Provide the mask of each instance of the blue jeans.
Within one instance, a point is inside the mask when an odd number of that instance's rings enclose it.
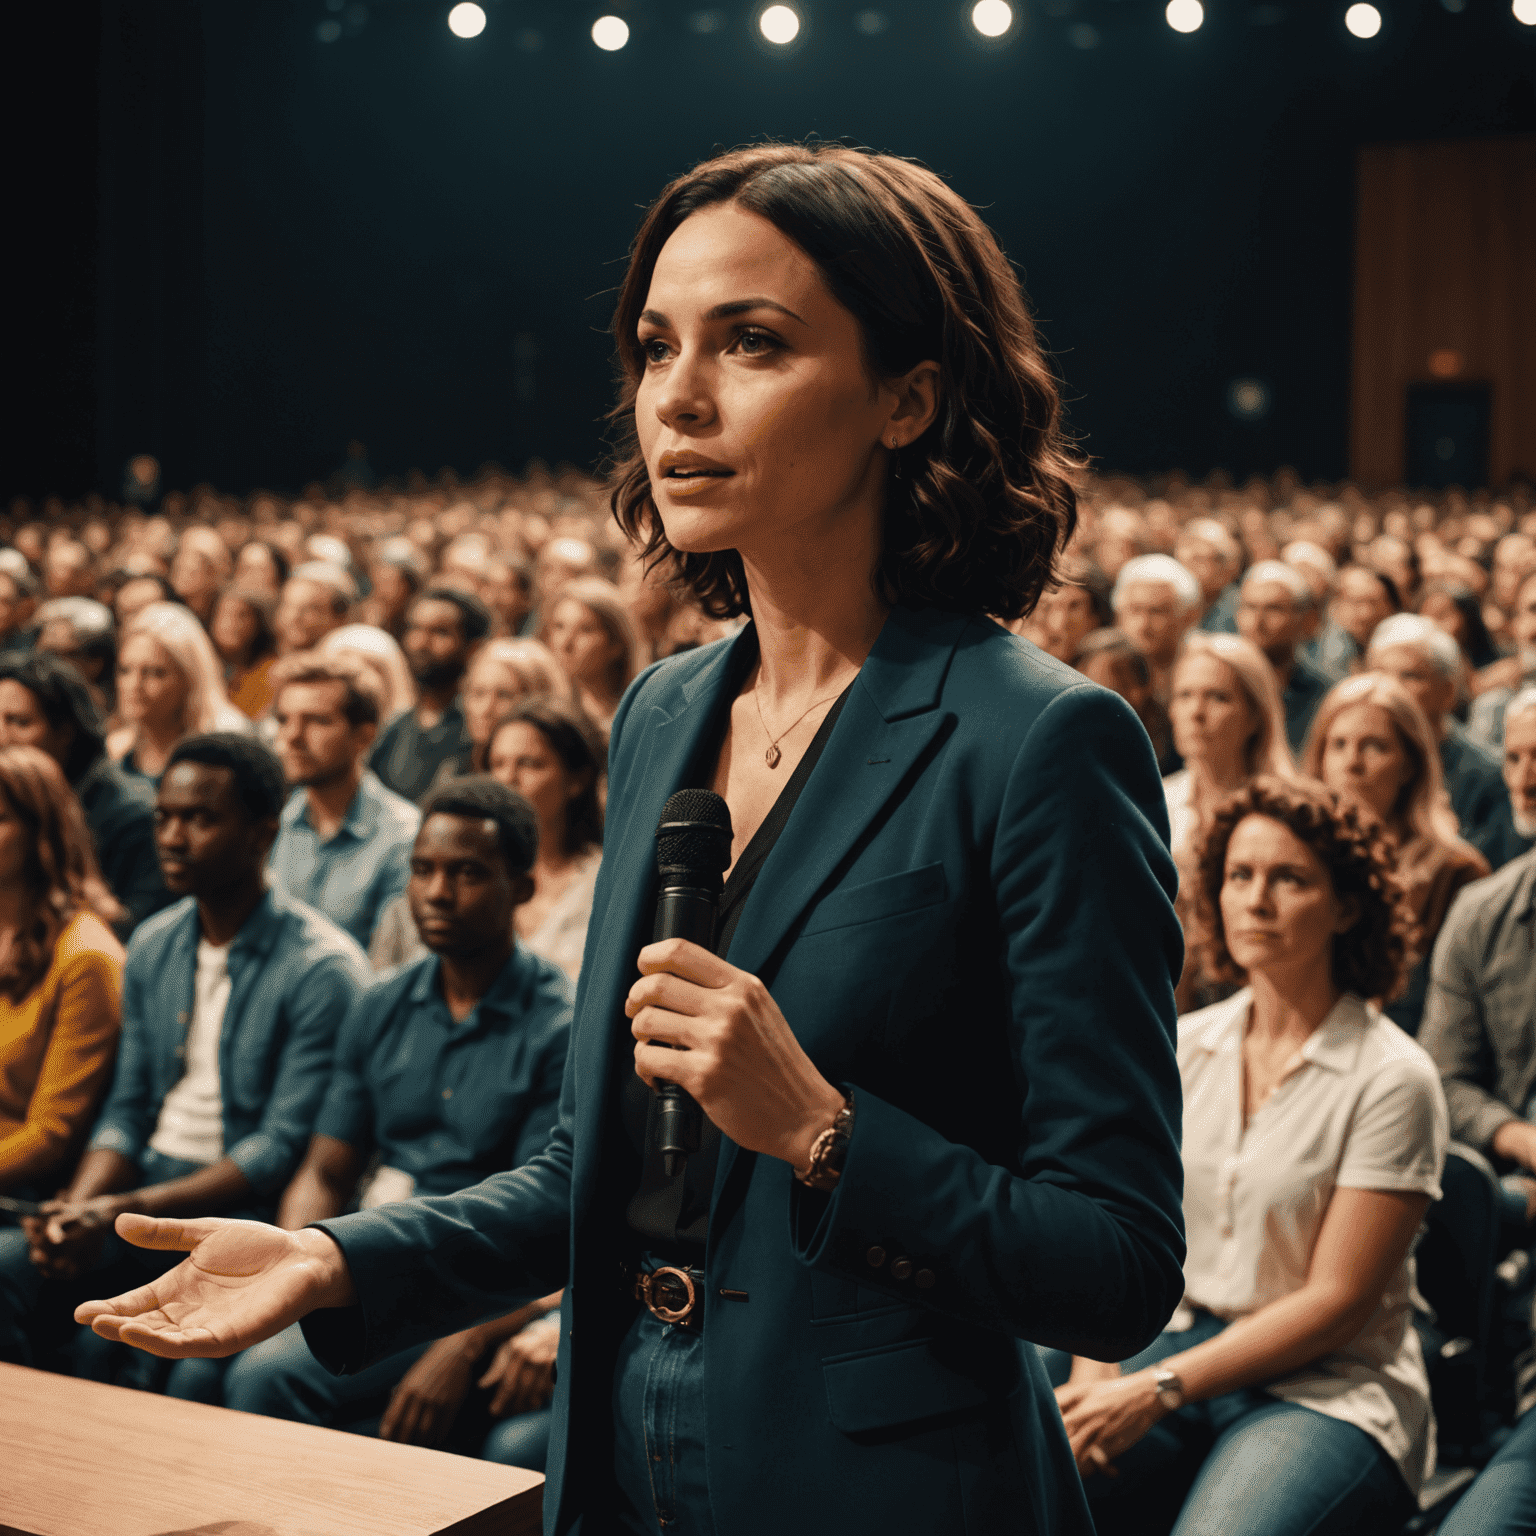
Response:
[[[1245,1389],[1186,1407],[1162,1420],[1115,1461],[1119,1476],[1091,1475],[1084,1483],[1099,1536],[1150,1536],[1157,1531],[1186,1536],[1391,1536],[1417,1506],[1396,1465],[1377,1441],[1356,1426],[1299,1405],[1284,1402],[1259,1389]],[[1226,1324],[1203,1313],[1190,1331],[1162,1334],[1146,1351],[1121,1365],[1127,1375],[1214,1337]],[[1043,1352],[1052,1382],[1064,1382],[1070,1360],[1057,1352]]]
[[[622,1516],[625,1530],[650,1536],[716,1536],[707,1487],[705,1456],[704,1353],[703,1338],[686,1327],[664,1323],[642,1308],[621,1344],[614,1374],[615,1478],[633,1509]]]
[[[373,1436],[396,1385],[430,1345],[418,1345],[390,1356],[353,1375],[336,1376],[313,1357],[297,1324],[230,1359],[223,1374],[223,1405],[232,1409]],[[445,1449],[542,1472],[547,1454],[551,1411],[546,1408],[491,1422],[484,1408],[488,1395],[472,1386],[446,1443]],[[213,1374],[172,1378],[167,1394],[217,1402],[209,1393]],[[216,1362],[185,1362],[181,1364],[208,1365]]]
[[[1536,1536],[1536,1411],[1528,1411],[1521,1419],[1510,1438],[1479,1475],[1439,1529],[1440,1536]]]
[[[82,1374],[101,1375],[108,1356],[141,1354],[125,1346],[114,1346],[73,1322],[74,1307],[87,1300],[110,1297],[153,1280],[181,1261],[183,1253],[140,1249],[107,1232],[97,1262],[74,1280],[48,1280],[28,1259],[27,1243],[20,1227],[0,1228],[0,1361],[52,1369],[74,1369],[76,1351],[82,1356]],[[201,1165],[163,1156],[146,1148],[139,1165],[143,1185],[160,1183],[189,1174]]]

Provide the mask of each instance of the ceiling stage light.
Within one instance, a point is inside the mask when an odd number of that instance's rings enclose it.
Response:
[[[758,18],[758,26],[761,34],[769,43],[782,46],[791,43],[799,33],[801,24],[799,16],[791,7],[784,5],[772,5],[765,9]]]
[[[484,31],[487,23],[486,13],[481,6],[469,0],[462,0],[450,10],[447,20],[450,29],[458,38],[467,39],[475,37]]]
[[[601,50],[611,52],[621,50],[627,43],[630,36],[629,25],[621,18],[614,15],[605,15],[594,21],[591,30],[592,41]]]
[[[1193,33],[1202,26],[1204,18],[1204,10],[1200,0],[1169,0],[1165,12],[1166,23],[1174,30],[1181,33]]]
[[[971,22],[976,31],[986,38],[1000,38],[1013,26],[1014,14],[1011,6],[1004,0],[978,0],[971,12]]]
[[[1527,26],[1536,27],[1536,0],[1512,0],[1512,13],[1517,21]]]
[[[1382,15],[1376,6],[1368,3],[1357,3],[1349,6],[1344,17],[1346,29],[1354,36],[1363,39],[1373,38],[1380,32],[1382,25]]]

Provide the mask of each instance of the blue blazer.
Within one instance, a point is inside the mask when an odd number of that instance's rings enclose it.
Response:
[[[717,1528],[734,1536],[782,1536],[786,1530],[1085,1533],[1093,1530],[1053,1398],[1030,1342],[1119,1361],[1152,1341],[1182,1295],[1180,1103],[1172,987],[1182,959],[1163,796],[1147,736],[1125,703],[985,619],[896,609],[868,657],[815,771],[749,897],[727,958],[762,977],[820,1071],[856,1092],[856,1124],[840,1186],[829,1198],[796,1184],[786,1163],[723,1144],[710,1215],[705,1324],[708,1480]],[[756,658],[753,632],[657,665],[631,686],[613,723],[606,847],[591,918],[558,1128],[538,1159],[454,1196],[416,1200],[323,1223],[346,1252],[360,1305],[305,1320],[311,1349],[334,1369],[350,1369],[568,1282],[545,1503],[546,1531],[568,1533],[612,1474],[612,1368],[636,1305],[619,1282],[635,1163],[618,1121],[617,1090],[633,1044],[621,1009],[654,916],[654,826]],[[721,1286],[749,1293],[747,1303],[719,1298]]]

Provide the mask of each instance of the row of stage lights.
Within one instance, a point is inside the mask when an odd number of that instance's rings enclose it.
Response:
[[[802,18],[790,4],[770,4],[758,13],[755,24],[761,37],[772,46],[788,46],[801,34]],[[1014,29],[1018,16],[1007,0],[977,0],[970,11],[970,23],[978,35],[989,40],[1002,40]],[[461,0],[448,11],[447,24],[455,35],[466,40],[478,36],[487,28],[487,12],[473,0]],[[1372,39],[1382,30],[1383,16],[1377,5],[1358,0],[1343,11],[1343,25],[1355,38]],[[1168,0],[1163,13],[1168,27],[1185,35],[1200,30],[1206,17],[1202,0]],[[631,28],[621,16],[609,14],[595,19],[590,30],[592,42],[602,51],[615,52],[627,46]],[[1536,0],[1511,0],[1512,15],[1523,25],[1536,27]],[[884,31],[884,19],[879,12],[865,11],[856,20],[862,31]],[[1466,0],[1441,0],[1447,10],[1460,11]]]

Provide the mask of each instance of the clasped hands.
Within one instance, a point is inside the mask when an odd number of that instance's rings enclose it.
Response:
[[[1085,1378],[1072,1380],[1056,1389],[1056,1397],[1078,1469],[1084,1477],[1097,1473],[1116,1476],[1115,1459],[1136,1443],[1169,1411],[1157,1396],[1155,1368],[1148,1368],[1123,1377],[1114,1366],[1107,1366],[1103,1375],[1097,1371]]]
[[[73,1278],[89,1267],[99,1255],[101,1247],[117,1216],[127,1208],[120,1195],[103,1195],[80,1201],[70,1201],[63,1194],[41,1204],[43,1215],[23,1217],[21,1223],[28,1245],[28,1258],[47,1278],[65,1280]]]
[[[659,1080],[674,1082],[691,1095],[721,1132],[743,1148],[777,1157],[800,1169],[808,1162],[812,1145],[845,1105],[842,1094],[817,1071],[762,981],[685,939],[666,939],[647,946],[639,955],[640,978],[630,989],[625,1007],[636,1041],[635,1071],[651,1087]]]

